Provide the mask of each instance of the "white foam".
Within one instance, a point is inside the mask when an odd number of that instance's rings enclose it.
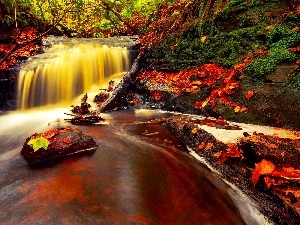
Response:
[[[251,225],[275,225],[271,221],[260,212],[258,208],[253,201],[236,186],[235,185],[220,177],[230,188],[226,189],[231,198],[234,202],[246,224]],[[191,155],[203,164],[207,166],[210,170],[218,175],[220,175],[220,173],[213,167],[209,164],[205,158],[200,156],[191,148],[187,146],[187,148],[189,151],[190,155]],[[212,179],[211,182],[215,182]]]

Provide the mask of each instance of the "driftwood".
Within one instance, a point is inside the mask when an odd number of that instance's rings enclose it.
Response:
[[[122,102],[127,101],[123,98],[126,98],[129,87],[133,85],[134,83],[135,78],[140,71],[141,68],[140,63],[143,53],[140,53],[136,59],[135,60],[129,72],[125,74],[122,80],[110,96],[100,107],[100,112],[103,112],[112,110],[115,108],[119,107]]]

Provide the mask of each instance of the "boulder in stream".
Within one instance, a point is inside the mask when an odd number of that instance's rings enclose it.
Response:
[[[43,133],[36,133],[27,138],[25,142],[21,151],[21,154],[30,166],[35,167],[42,167],[53,163],[64,158],[81,154],[92,153],[96,150],[98,146],[92,137],[87,136],[80,131],[73,128],[58,128],[47,131]]]

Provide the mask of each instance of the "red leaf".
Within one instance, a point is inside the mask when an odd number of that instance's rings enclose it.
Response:
[[[240,158],[241,156],[241,154],[237,145],[238,144],[228,143],[227,146],[226,152],[220,153],[222,154],[217,155],[217,163],[220,164],[221,164],[230,158]]]
[[[246,97],[248,100],[254,95],[254,91],[250,90],[246,93]]]
[[[63,139],[62,137],[62,141],[67,144],[71,143],[71,140],[68,138],[64,137]]]
[[[255,167],[252,173],[252,183],[255,185],[258,181],[260,176],[263,175],[269,174],[273,172],[275,170],[276,166],[270,161],[263,159],[260,163],[256,164],[255,163]]]

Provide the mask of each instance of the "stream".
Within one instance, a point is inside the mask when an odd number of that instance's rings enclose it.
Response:
[[[101,87],[107,88],[107,81],[121,79],[123,75],[130,67],[130,57],[125,45],[121,48],[106,42],[99,45],[98,40],[56,40],[57,42],[43,54],[32,57],[22,67],[18,77],[17,98],[17,111],[0,111],[0,224],[9,225],[20,224],[24,225],[93,224],[141,224],[228,225],[269,225],[268,220],[258,212],[255,204],[237,189],[219,178],[218,174],[211,171],[202,159],[181,143],[179,139],[162,124],[151,122],[156,119],[171,117],[174,113],[155,110],[148,110],[136,108],[100,114],[107,121],[101,124],[86,126],[77,126],[65,121],[68,116],[64,114],[69,112],[68,105],[80,103],[80,96],[85,93],[98,92]],[[26,138],[35,133],[41,133],[56,127],[73,127],[94,138],[99,147],[93,155],[69,158],[51,166],[41,169],[30,169],[20,153]],[[204,125],[203,129],[211,133],[218,139],[225,142],[233,142],[245,132],[251,133],[255,131],[272,134],[277,131],[271,128],[242,124],[238,124],[243,130],[234,131],[218,129]],[[131,39],[121,39],[125,43],[131,43]],[[181,115],[183,117],[195,117],[195,115]],[[290,134],[280,130],[282,136]]]
[[[0,122],[1,126],[0,177],[0,224],[10,225],[17,224],[154,224],[204,224],[217,225],[268,224],[265,218],[257,212],[253,204],[236,190],[225,183],[214,173],[192,156],[176,137],[167,130],[166,126],[148,121],[169,117],[172,113],[153,110],[133,109],[110,112],[101,115],[107,120],[103,124],[88,126],[76,126],[64,121],[66,108],[20,111],[6,113],[1,111]],[[30,169],[20,153],[23,144],[28,136],[35,132],[39,133],[57,127],[66,127],[71,126],[94,138],[99,146],[94,155],[69,158],[54,165],[41,169]]]

